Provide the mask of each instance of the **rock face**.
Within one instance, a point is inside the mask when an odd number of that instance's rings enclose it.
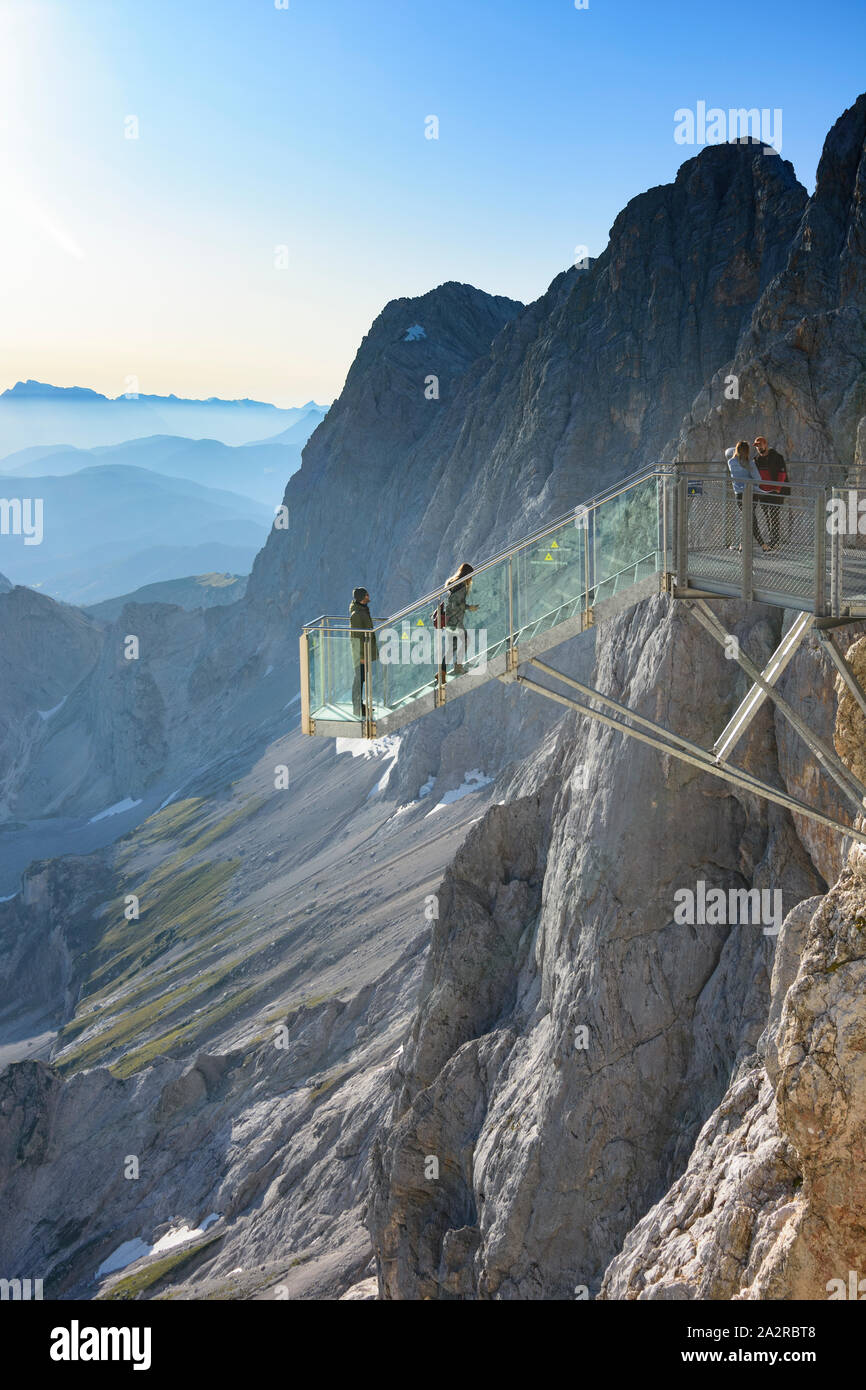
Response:
[[[614,223],[608,248],[589,268],[560,274],[543,297],[525,309],[501,300],[484,307],[484,332],[473,331],[474,363],[447,377],[439,402],[424,400],[423,382],[452,350],[454,327],[466,318],[469,288],[449,285],[419,300],[389,305],[366,339],[341,397],[305,451],[303,467],[286,489],[291,529],[272,534],[249,580],[251,599],[276,597],[301,619],[323,611],[343,611],[353,581],[369,584],[376,611],[394,611],[453,572],[455,556],[477,559],[558,515],[638,466],[656,458],[706,379],[733,355],[762,291],[781,269],[807,200],[788,162],[762,157],[758,147],[714,146],[683,165],[675,181],[634,197]],[[425,326],[426,339],[406,344],[397,338],[410,318]],[[340,562],[331,537],[339,533]]]
[[[863,1151],[866,1140],[866,1015],[862,1001],[866,975],[866,878],[859,846],[826,898],[803,902],[787,919],[779,940],[768,1025],[754,1054],[735,1075],[722,1102],[704,1126],[684,1174],[633,1230],[605,1274],[602,1298],[820,1299],[850,1297],[850,1271],[862,1276]],[[860,751],[862,730],[855,745],[849,741],[843,724],[836,732],[839,750]]]
[[[375,1152],[369,1218],[385,1298],[565,1298],[581,1287],[596,1292],[605,1267],[631,1226],[685,1161],[702,1121],[722,1095],[733,1065],[752,1052],[766,1019],[773,943],[760,924],[684,925],[674,920],[676,892],[699,885],[777,887],[791,907],[823,887],[786,814],[721,785],[609,730],[567,726],[546,764],[533,766],[473,831],[445,878],[416,1020],[395,1074],[394,1112]],[[596,685],[707,747],[724,721],[738,678],[683,610],[659,598],[599,629]],[[745,766],[766,778],[776,757],[770,713],[750,733]],[[744,615],[733,604],[723,620],[754,650],[774,639],[754,610]],[[438,1159],[439,1180],[428,1179],[425,1163]]]
[[[58,709],[97,662],[102,642],[98,626],[81,612],[28,589],[0,583],[0,635],[5,671],[0,693],[0,822],[8,817],[14,805],[17,776],[31,761],[34,749],[45,736],[51,718],[56,718]]]
[[[568,1297],[577,1286],[595,1293],[611,1260],[604,1296],[734,1297],[747,1273],[759,1296],[781,1296],[770,1247],[789,1241],[801,1143],[814,1156],[810,1180],[823,1193],[787,1287],[814,1291],[833,1262],[852,1268],[851,1222],[840,1221],[841,1194],[859,1190],[839,1177],[861,1140],[857,1117],[865,1096],[857,1051],[862,1010],[850,1004],[859,984],[856,913],[863,894],[850,869],[810,921],[806,952],[816,978],[799,985],[792,942],[804,925],[802,903],[818,894],[843,863],[840,837],[807,835],[788,817],[618,743],[618,734],[577,733],[554,777],[549,818],[541,809],[513,843],[547,866],[517,875],[510,888],[527,904],[516,992],[500,992],[496,1020],[473,1011],[491,935],[502,952],[513,950],[514,929],[504,911],[500,937],[487,926],[472,950],[465,935],[478,933],[474,912],[449,907],[438,924],[411,1043],[397,1068],[393,1122],[377,1149],[369,1215],[384,1297]],[[814,198],[797,202],[791,246],[762,287],[735,350],[694,404],[678,436],[681,458],[715,458],[730,440],[761,429],[796,456],[850,463],[863,404],[862,354],[848,350],[862,329],[863,157],[866,98],[861,98],[829,135]],[[650,604],[600,631],[595,684],[707,747],[736,692],[724,662],[694,641],[677,612],[662,619]],[[672,920],[672,896],[699,881],[781,886],[788,922],[778,950],[775,994],[771,993],[772,939],[753,926],[681,927]],[[772,714],[764,709],[736,761],[801,791],[814,780],[809,759]],[[829,732],[831,669],[815,647],[805,649],[786,675],[785,694]],[[484,823],[469,840],[468,891],[496,922],[498,848],[483,854]],[[723,620],[754,658],[779,641],[779,616],[730,608]],[[773,1094],[755,1051],[770,1012],[779,1060]],[[823,981],[838,965],[852,976],[853,991],[831,1001]],[[816,1254],[822,1215],[840,1224],[835,1246]],[[639,1219],[681,1174],[706,1116],[689,1171],[657,1211]],[[720,405],[728,372],[740,377],[740,400]],[[717,1163],[729,1176],[708,1208]],[[439,1182],[427,1178],[425,1156],[439,1158]],[[725,1169],[724,1160],[745,1144],[750,1157]],[[436,1002],[455,999],[448,1027]],[[766,171],[763,154],[738,151]],[[821,1137],[832,1147],[822,1168]]]
[[[841,676],[837,676],[835,687],[838,703],[834,739],[837,751],[861,782],[866,782],[866,717],[860,705]],[[866,639],[861,637],[849,646],[844,655],[856,682],[862,690],[866,688]]]
[[[788,458],[851,466],[859,422],[866,412],[866,291],[866,93],[840,117],[828,135],[818,169],[815,192],[809,200],[778,275],[766,286],[755,308],[749,328],[731,361],[722,364],[696,399],[674,445],[683,459],[720,458],[727,444],[763,432]],[[738,378],[739,399],[726,399],[724,378],[732,373]]]
[[[348,374],[343,392],[305,450],[301,469],[289,482],[284,500],[289,512],[289,528],[272,532],[253,569],[248,586],[249,603],[276,604],[281,612],[303,621],[321,612],[344,613],[355,584],[368,584],[376,612],[384,612],[396,595],[395,572],[410,573],[413,586],[426,581],[422,565],[405,547],[419,516],[405,511],[395,483],[410,470],[423,473],[419,486],[425,501],[434,490],[437,465],[430,460],[413,469],[412,461],[445,412],[454,416],[461,378],[523,307],[514,301],[487,295],[470,286],[447,283],[426,295],[390,302],[371,327]],[[424,337],[410,337],[412,327],[421,327]]]

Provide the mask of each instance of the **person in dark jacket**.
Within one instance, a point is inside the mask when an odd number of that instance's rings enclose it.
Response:
[[[768,529],[769,549],[776,549],[780,541],[781,508],[786,494],[783,490],[787,482],[787,473],[783,456],[777,451],[768,447],[768,441],[764,436],[758,436],[754,441],[756,453],[755,461],[764,484],[762,488],[761,505]]]
[[[464,618],[466,612],[478,611],[478,605],[468,604],[468,597],[472,582],[473,567],[465,561],[446,582],[447,596],[444,605],[444,619],[445,627],[441,679],[445,681],[447,662],[454,656],[453,676],[465,674],[466,634]]]
[[[367,716],[367,708],[363,701],[366,685],[366,697],[372,709],[372,697],[369,664],[378,659],[378,646],[369,609],[370,596],[366,588],[356,587],[354,591],[349,611],[352,653],[354,666],[354,678],[352,691],[353,713],[358,718]]]

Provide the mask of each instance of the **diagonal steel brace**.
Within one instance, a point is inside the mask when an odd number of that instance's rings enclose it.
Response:
[[[768,697],[766,690],[754,683],[743,699],[714,745],[714,754],[719,761],[726,760]],[[802,640],[814,624],[815,615],[810,613],[800,613],[761,672],[763,679],[769,687],[776,684],[795,653]]]
[[[811,730],[806,722],[790,704],[765,679],[751,660],[737,646],[736,659],[755,684],[771,698],[803,740],[814,756],[850,802],[859,816],[863,814],[866,789],[827,743]],[[690,609],[701,624],[723,647],[727,648],[730,636],[718,619],[703,600],[687,601]]]
[[[626,735],[753,794],[782,806],[791,811],[830,827],[838,833],[866,844],[866,834],[810,807],[782,789],[771,786],[743,770],[727,765],[719,765],[709,751],[635,712],[609,696],[553,669],[537,659],[531,659],[531,665],[580,692],[587,701],[595,701],[613,710],[618,717],[604,713],[588,704],[563,695],[519,673],[517,679],[520,684]],[[627,719],[642,727],[634,728],[623,720]]]

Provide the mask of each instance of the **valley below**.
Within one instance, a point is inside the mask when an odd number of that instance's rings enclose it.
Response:
[[[862,1264],[866,1125],[866,857],[855,839],[508,683],[494,681],[381,739],[307,737],[300,729],[299,631],[319,613],[344,615],[356,587],[367,586],[377,621],[442,584],[464,558],[475,565],[653,459],[723,461],[727,446],[763,430],[796,465],[860,482],[866,463],[866,94],[833,125],[810,196],[787,161],[749,141],[709,147],[622,209],[600,258],[562,272],[532,305],[455,282],[387,304],[363,338],[341,394],[308,437],[283,492],[286,526],[266,524],[245,582],[224,601],[197,602],[196,578],[160,575],[146,591],[111,585],[88,608],[8,579],[0,593],[0,1278],[42,1278],[48,1300],[815,1301]],[[751,683],[666,583],[553,650],[556,667],[705,749],[713,747]],[[780,677],[777,691],[858,778],[865,776],[866,715],[812,631]],[[777,705],[766,699],[736,746],[735,765],[848,825],[849,807]],[[782,929],[770,935],[753,923],[677,920],[678,893],[703,885],[780,894]],[[715,597],[713,612],[761,670],[796,617],[778,604]],[[837,632],[837,648],[866,687],[866,623],[852,620]],[[263,443],[271,409],[256,410]]]

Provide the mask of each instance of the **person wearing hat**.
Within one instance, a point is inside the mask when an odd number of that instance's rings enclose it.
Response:
[[[778,451],[769,447],[766,437],[759,436],[753,441],[756,452],[755,463],[764,482],[762,490],[761,505],[768,528],[769,544],[771,549],[777,548],[780,542],[780,510],[785,496],[790,494],[784,458]]]
[[[356,587],[353,591],[349,612],[354,674],[352,691],[353,711],[356,718],[367,717],[367,708],[363,701],[366,687],[366,696],[372,715],[372,695],[368,663],[378,660],[378,646],[369,609],[370,595],[366,588]]]

